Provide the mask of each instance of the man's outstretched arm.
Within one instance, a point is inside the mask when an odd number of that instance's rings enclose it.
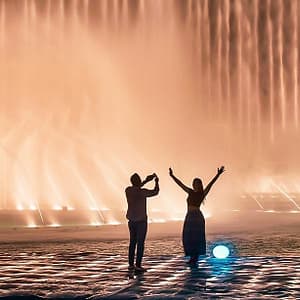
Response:
[[[143,189],[144,192],[146,197],[150,197],[155,196],[159,193],[159,178],[155,175],[156,176],[155,179],[155,184],[154,189],[151,190],[147,189]]]
[[[147,183],[151,181],[156,177],[158,176],[154,173],[151,175],[149,175],[142,181],[141,186],[143,186]]]

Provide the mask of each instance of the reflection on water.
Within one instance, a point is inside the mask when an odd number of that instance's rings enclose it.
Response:
[[[144,262],[149,271],[144,274],[127,273],[127,241],[97,242],[40,243],[30,244],[7,244],[1,246],[0,263],[0,296],[13,298],[17,295],[33,295],[45,298],[67,297],[85,299],[89,297],[93,299],[132,299],[141,298],[154,299],[161,298],[184,299],[195,297],[203,299],[227,299],[251,297],[257,299],[261,298],[274,299],[280,298],[289,299],[300,299],[300,257],[294,256],[261,257],[247,256],[218,260],[214,258],[200,258],[198,268],[191,268],[186,265],[184,259],[180,254],[181,245],[179,239],[148,240],[146,256]]]

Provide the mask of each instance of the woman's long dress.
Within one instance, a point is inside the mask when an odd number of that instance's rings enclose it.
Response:
[[[196,257],[197,256],[206,254],[206,248],[205,225],[205,220],[203,215],[200,209],[200,206],[204,198],[203,192],[190,191],[187,200],[188,210],[185,219],[183,229],[183,241],[184,251],[186,256]]]

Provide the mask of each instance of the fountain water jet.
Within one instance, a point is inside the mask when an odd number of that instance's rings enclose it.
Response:
[[[299,38],[298,5],[296,1],[282,0],[271,1],[155,0],[144,1],[114,0],[74,1],[0,0],[0,94],[1,104],[0,142],[15,158],[5,155],[1,162],[1,208],[7,209],[36,206],[44,223],[50,213],[44,210],[55,207],[70,207],[82,212],[84,223],[101,224],[110,219],[117,222],[126,208],[124,189],[131,173],[137,171],[143,175],[155,171],[161,174],[163,204],[154,200],[149,204],[153,219],[172,219],[185,209],[184,195],[179,194],[168,180],[166,169],[172,164],[188,183],[193,176],[205,174],[204,183],[208,180],[216,166],[223,163],[231,170],[239,185],[225,177],[218,190],[214,191],[205,209],[213,214],[214,207],[222,207],[224,195],[228,195],[227,205],[235,195],[244,190],[246,179],[251,177],[255,183],[266,174],[287,174],[286,180],[298,178],[296,172],[298,159],[299,131]],[[253,203],[263,209],[268,209],[264,203],[252,198]],[[88,211],[91,205],[96,211],[96,217]],[[174,212],[167,211],[170,206],[174,207]],[[31,219],[31,224],[39,222]],[[296,146],[288,148],[291,143]]]

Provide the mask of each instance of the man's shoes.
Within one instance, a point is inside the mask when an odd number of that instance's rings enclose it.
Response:
[[[143,273],[141,272],[146,272],[147,270],[147,269],[140,266],[135,266],[135,271],[138,272]]]
[[[128,267],[128,271],[134,271],[135,269],[134,265],[129,265]]]

